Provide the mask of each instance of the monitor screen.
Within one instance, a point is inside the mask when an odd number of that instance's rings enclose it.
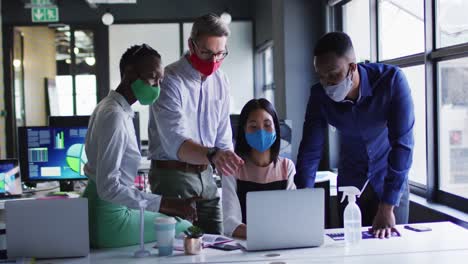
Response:
[[[79,126],[87,127],[89,123],[90,117],[91,116],[49,116],[49,126],[54,127],[81,127]],[[135,112],[135,115],[133,119],[133,123],[139,149],[141,150],[140,133],[140,129],[139,112]]]
[[[87,131],[87,127],[19,127],[19,134],[20,161],[23,180],[27,182],[36,181],[69,180],[73,180],[88,179],[84,174],[83,168],[87,161],[84,146]]]
[[[9,159],[5,160],[0,160],[0,197],[11,196],[22,195],[22,190],[19,165],[17,160],[13,159]]]

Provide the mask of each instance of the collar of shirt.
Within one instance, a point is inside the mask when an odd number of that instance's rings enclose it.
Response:
[[[131,118],[134,118],[134,112],[130,105],[124,97],[119,93],[113,90],[111,90],[108,96],[112,99],[116,101],[120,106],[122,106],[124,112],[128,114]]]

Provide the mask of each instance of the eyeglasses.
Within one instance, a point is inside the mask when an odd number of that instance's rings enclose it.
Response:
[[[208,60],[213,58],[218,61],[224,59],[228,54],[227,48],[226,46],[226,51],[222,51],[217,53],[214,53],[210,51],[202,51],[195,42],[194,40],[191,40],[192,43],[197,50],[198,50],[201,55],[201,59]]]

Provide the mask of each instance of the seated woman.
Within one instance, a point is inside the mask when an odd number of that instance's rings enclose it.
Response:
[[[245,164],[235,175],[225,176],[222,177],[222,193],[224,225],[224,233],[229,236],[240,238],[246,238],[246,194],[251,191],[296,189],[294,183],[295,167],[292,161],[286,158],[279,157],[280,145],[280,129],[278,117],[272,104],[267,99],[253,99],[248,102],[241,111],[235,147],[235,152],[244,159]]]
[[[129,246],[139,242],[140,215],[138,209],[141,201],[146,201],[144,242],[155,241],[154,219],[165,215],[160,213],[179,216],[190,219],[196,217],[196,209],[192,207],[193,199],[182,199],[163,197],[149,193],[142,192],[133,187],[141,157],[138,147],[132,121],[134,114],[131,105],[138,101],[142,104],[148,105],[154,102],[159,96],[159,83],[163,77],[163,70],[159,53],[144,43],[143,45],[130,47],[123,55],[120,62],[121,82],[115,91],[111,90],[108,95],[96,107],[90,119],[86,140],[85,149],[88,161],[84,168],[85,173],[89,178],[88,185],[83,196],[88,198],[90,242],[92,247],[96,248]],[[177,223],[175,232],[181,232],[191,225],[188,221],[182,220]]]

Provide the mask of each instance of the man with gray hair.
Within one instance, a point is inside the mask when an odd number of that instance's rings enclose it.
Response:
[[[222,234],[222,221],[220,201],[213,175],[214,168],[223,175],[232,175],[243,164],[243,160],[233,152],[232,135],[229,114],[229,84],[227,78],[222,71],[218,70],[228,53],[226,43],[230,32],[226,24],[216,14],[208,14],[196,19],[193,25],[191,35],[188,40],[189,52],[176,62],[166,67],[164,80],[161,84],[161,92],[160,99],[150,108],[149,133],[149,156],[152,160],[149,180],[152,192],[167,197],[178,197],[183,198],[198,197],[202,200],[197,202],[197,210],[198,220],[193,223],[208,233]]]

